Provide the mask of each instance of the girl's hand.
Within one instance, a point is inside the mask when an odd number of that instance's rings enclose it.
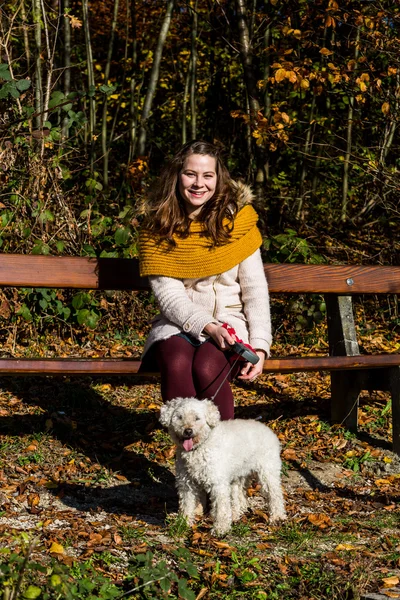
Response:
[[[246,362],[240,372],[238,379],[250,381],[253,381],[262,373],[266,355],[263,350],[255,350],[256,354],[258,355],[260,360],[254,366],[251,362]]]
[[[235,340],[222,325],[215,323],[209,323],[204,328],[204,332],[208,334],[222,350],[226,350],[230,345],[234,344]]]

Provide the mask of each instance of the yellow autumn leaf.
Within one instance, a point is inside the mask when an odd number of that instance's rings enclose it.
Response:
[[[367,28],[372,29],[374,28],[374,22],[371,18],[367,17],[364,17],[364,23]]]
[[[100,386],[100,391],[104,391],[102,392],[108,391],[112,389],[112,386],[109,384],[104,384]]]
[[[359,87],[362,92],[365,92],[367,89],[367,87],[364,81],[359,81]]]
[[[384,578],[382,580],[384,587],[392,587],[396,586],[399,582],[399,577],[395,576],[390,576],[392,577]]]
[[[390,109],[390,103],[388,102],[386,102],[382,104],[381,110],[384,115],[387,115],[389,113]]]
[[[64,554],[64,549],[62,545],[58,544],[57,542],[53,542],[49,550],[50,553]]]
[[[335,551],[346,551],[357,550],[359,549],[355,546],[349,543],[341,543],[343,544],[338,544],[335,549]]]
[[[393,459],[387,456],[385,456],[383,460],[384,462],[388,464],[392,463],[392,461]]]
[[[386,479],[377,479],[376,478],[375,483],[378,486],[389,485],[391,484],[390,480]]]
[[[347,457],[352,457],[356,455],[358,453],[354,450],[352,450],[348,451],[345,455]]]
[[[297,76],[295,72],[290,70],[291,71],[286,71],[286,76],[288,80],[292,83],[296,83],[297,79]]]
[[[309,81],[305,80],[307,79],[302,79],[300,85],[301,88],[304,89],[309,89],[310,86]]]
[[[334,18],[329,15],[327,15],[325,22],[325,26],[335,28],[336,26],[336,22]]]
[[[320,54],[325,55],[323,56],[328,56],[334,53],[330,50],[324,47],[320,50]]]
[[[282,68],[279,68],[275,73],[275,79],[278,83],[284,80],[286,76],[286,70]]]

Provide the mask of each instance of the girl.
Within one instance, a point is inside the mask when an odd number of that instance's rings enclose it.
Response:
[[[202,141],[195,141],[184,145],[164,169],[149,200],[146,218],[140,237],[140,270],[142,276],[149,276],[151,287],[160,309],[144,348],[142,371],[155,359],[161,374],[161,392],[164,401],[179,397],[211,398],[219,390],[214,400],[220,411],[222,420],[232,419],[234,415],[233,395],[230,385],[232,372],[222,384],[230,369],[233,355],[229,348],[234,342],[232,327],[239,338],[253,347],[259,358],[258,364],[238,362],[233,376],[240,372],[239,379],[253,381],[262,371],[264,361],[269,352],[271,341],[271,327],[268,289],[259,248],[263,240],[256,224],[258,217],[251,204],[253,197],[249,187],[232,180],[221,158],[220,149],[215,145]]]

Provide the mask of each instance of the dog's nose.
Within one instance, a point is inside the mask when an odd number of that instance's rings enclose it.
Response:
[[[191,438],[193,434],[193,429],[189,428],[186,428],[183,433],[184,433],[184,436],[188,438]]]

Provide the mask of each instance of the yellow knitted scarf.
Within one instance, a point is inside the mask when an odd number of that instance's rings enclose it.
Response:
[[[257,225],[258,216],[254,209],[251,205],[246,205],[240,210],[235,218],[230,240],[226,244],[219,246],[210,246],[210,239],[200,233],[204,232],[204,225],[200,222],[192,221],[188,238],[181,238],[175,234],[174,239],[176,245],[172,247],[164,240],[160,242],[154,235],[146,230],[142,231],[139,244],[140,276],[156,275],[180,278],[199,278],[219,274],[232,268],[248,257],[258,249],[262,242],[262,237]]]

